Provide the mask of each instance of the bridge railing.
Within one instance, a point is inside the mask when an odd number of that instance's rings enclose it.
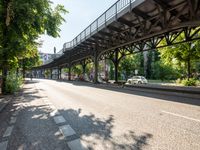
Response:
[[[72,49],[73,48],[93,35],[98,32],[99,28],[108,24],[108,21],[112,19],[112,18],[116,18],[117,20],[117,15],[126,8],[129,7],[131,8],[132,3],[136,1],[137,0],[119,0],[108,9],[100,16],[93,22],[84,30],[70,42],[64,43],[63,48],[63,53],[68,50]]]

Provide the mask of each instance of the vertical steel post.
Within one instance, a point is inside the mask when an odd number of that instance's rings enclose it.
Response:
[[[52,79],[53,78],[53,74],[51,73],[53,73],[53,69],[51,67],[50,72],[50,78]]]
[[[60,67],[59,70],[59,79],[61,79],[62,69],[62,67]]]
[[[119,53],[117,48],[115,51],[115,59],[113,60],[115,60],[114,64],[115,68],[115,82],[118,82],[118,70],[119,60],[118,59]]]
[[[98,83],[98,51],[97,46],[94,51],[94,83]]]
[[[71,81],[71,65],[70,63],[68,70],[68,80]]]

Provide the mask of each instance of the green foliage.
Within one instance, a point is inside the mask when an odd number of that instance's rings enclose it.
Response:
[[[7,75],[6,86],[6,93],[8,93],[13,94],[13,93],[18,91],[20,88],[20,87],[23,83],[23,78],[20,76],[15,76],[17,75],[13,72],[10,72],[8,76]]]
[[[176,81],[176,84],[181,84],[182,81],[179,77]]]
[[[114,79],[114,65],[112,61],[110,60],[108,60],[108,63],[110,67],[109,75],[109,79],[112,80]]]
[[[7,71],[14,68],[23,67],[23,70],[30,68],[38,64],[38,57],[37,50],[39,43],[35,41],[37,41],[41,34],[46,34],[53,37],[58,37],[60,31],[59,27],[64,20],[62,14],[67,12],[62,5],[58,5],[53,8],[52,6],[52,2],[48,0],[6,0],[0,1],[0,61],[0,65],[3,72],[3,84],[6,81]],[[2,89],[3,91],[5,88],[5,83]]]
[[[79,75],[82,73],[82,66],[81,65],[77,65],[73,67],[72,70],[73,73]]]
[[[141,60],[143,63],[143,58],[142,54],[138,53],[137,54],[129,55],[125,57],[125,58],[121,60],[119,68],[120,72],[122,72],[126,75],[125,76],[126,79],[131,76],[134,75],[134,71],[137,69],[139,71],[138,73],[139,75],[143,75],[144,74],[143,71],[143,67],[141,67]]]
[[[158,61],[154,63],[154,71],[152,75],[153,80],[154,79],[169,80],[173,80],[178,78],[179,76],[180,78],[180,73],[175,69],[171,66],[165,64],[161,61]]]
[[[44,75],[45,73],[45,78],[49,78],[51,73],[50,70],[45,70],[45,71]]]
[[[31,69],[33,67],[41,65],[41,64],[38,52],[36,54],[31,57],[27,58],[21,60],[21,62],[23,66],[21,66],[25,69]]]
[[[187,86],[196,86],[197,84],[197,80],[193,78],[189,78],[191,79],[183,79],[181,82],[182,85]]]
[[[161,58],[165,64],[171,65],[175,68],[179,70],[183,70],[184,75],[185,74],[188,73],[189,77],[191,71],[196,69],[196,67],[195,66],[197,61],[199,61],[200,57],[200,42],[198,39],[197,41],[182,43],[171,46],[160,48],[159,51],[161,54]],[[182,41],[185,37],[184,38],[184,33],[181,33],[176,40],[178,43],[178,41]],[[162,43],[166,43],[166,41],[162,41]],[[193,30],[192,32],[194,32]]]

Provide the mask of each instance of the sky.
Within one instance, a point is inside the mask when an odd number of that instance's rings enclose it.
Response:
[[[57,52],[61,50],[65,42],[68,42],[72,40],[87,27],[102,14],[112,5],[118,0],[52,0],[52,1],[56,6],[56,4],[60,4],[64,5],[66,10],[70,12],[68,13],[67,13],[63,16],[66,21],[65,23],[64,21],[60,28],[61,29],[59,38],[53,38],[46,35],[42,35],[40,39],[41,40],[43,41],[43,44],[41,48],[39,48],[39,51],[45,53],[53,53],[54,49],[55,46],[57,51]]]

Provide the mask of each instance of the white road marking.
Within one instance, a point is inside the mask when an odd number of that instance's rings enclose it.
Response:
[[[46,98],[42,100],[46,103],[47,103],[50,101]]]
[[[19,112],[18,110],[16,111],[11,115],[16,116],[17,116]]]
[[[9,126],[6,130],[3,136],[3,137],[7,137],[10,136],[14,127],[15,126]]]
[[[54,105],[50,102],[49,102],[47,103],[45,104],[47,105]]]
[[[17,118],[15,117],[11,117],[10,124],[14,124],[15,123]]]
[[[56,107],[52,105],[49,107],[53,110],[57,109],[56,108]]]
[[[5,142],[1,142],[0,145],[0,150],[6,150],[7,149],[8,141],[3,141]]]
[[[64,136],[66,137],[71,136],[75,134],[76,134],[74,130],[72,129],[70,125],[62,125],[64,126],[60,126],[59,129]]]
[[[68,145],[71,150],[86,150],[86,149],[82,144],[80,140],[81,139],[78,139],[68,142]]]
[[[181,115],[175,113],[164,111],[161,112],[165,113],[175,116],[179,117],[190,120],[195,121],[200,123],[200,120],[189,117]]]
[[[51,115],[49,116],[53,117],[57,115],[59,115],[61,114],[57,111],[59,110],[55,110],[49,114]]]
[[[56,124],[67,122],[66,121],[63,116],[56,116],[55,115],[54,120]]]

